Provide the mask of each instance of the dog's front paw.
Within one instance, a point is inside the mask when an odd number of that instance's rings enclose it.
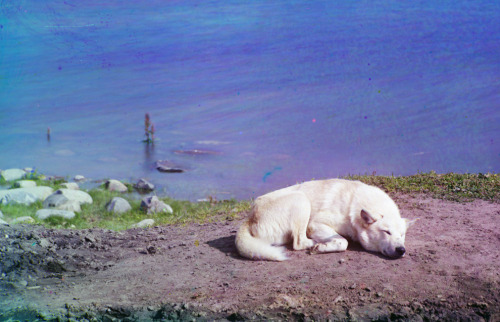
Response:
[[[311,248],[310,249],[310,253],[311,255],[320,253],[320,250],[319,249],[321,244],[319,243],[317,244],[316,244]]]

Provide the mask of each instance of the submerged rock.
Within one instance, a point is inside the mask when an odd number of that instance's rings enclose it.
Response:
[[[217,155],[221,154],[221,152],[210,150],[192,149],[194,150],[177,150],[173,152],[177,154],[192,155]]]
[[[82,175],[77,175],[74,177],[74,181],[80,182],[78,181],[84,181],[86,178]]]
[[[7,181],[12,181],[21,179],[25,177],[26,173],[25,171],[21,169],[14,168],[12,169],[8,169],[1,171],[0,172],[1,177],[2,177]]]
[[[110,179],[111,180],[107,180],[105,184],[106,189],[110,191],[116,191],[124,193],[124,192],[128,192],[128,189],[126,185],[119,181],[118,180]]]
[[[185,170],[179,167],[173,163],[169,161],[165,160],[159,160],[155,162],[155,167],[158,171],[162,172],[171,173],[181,173],[185,171]]]
[[[61,210],[55,209],[41,209],[36,212],[36,217],[41,220],[44,220],[50,217],[61,217],[65,219],[72,219],[75,217],[75,213],[72,211]]]
[[[114,197],[106,206],[107,211],[110,212],[119,213],[123,213],[128,211],[132,209],[132,208],[128,201],[123,198],[119,197]]]

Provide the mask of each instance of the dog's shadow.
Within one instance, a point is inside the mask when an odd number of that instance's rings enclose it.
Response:
[[[246,260],[250,260],[239,255],[235,245],[235,235],[231,235],[229,236],[223,237],[209,241],[205,243],[212,247],[233,258],[245,261]],[[358,242],[349,241],[347,251],[352,252],[369,253],[380,258],[388,260],[394,260],[376,252],[372,252],[365,250]],[[289,251],[293,251],[291,245],[284,245]],[[335,254],[335,253],[316,254],[321,255]]]
[[[209,241],[205,244],[207,244],[211,247],[212,247],[233,258],[239,259],[241,260],[245,260],[245,258],[244,258],[239,255],[235,245],[235,235],[231,235],[229,236],[223,237]]]

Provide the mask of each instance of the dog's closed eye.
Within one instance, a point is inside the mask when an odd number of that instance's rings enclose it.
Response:
[[[383,230],[383,232],[389,235],[391,235],[391,232],[387,230]]]

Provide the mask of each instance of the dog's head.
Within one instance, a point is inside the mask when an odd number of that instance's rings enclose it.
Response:
[[[404,244],[405,240],[406,231],[418,219],[410,220],[405,218],[401,218],[399,214],[399,210],[397,209],[391,209],[391,213],[381,214],[374,214],[362,209],[359,215],[359,220],[361,228],[358,231],[358,240],[366,250],[383,253],[382,254],[391,258],[399,258],[404,256],[406,251]]]

